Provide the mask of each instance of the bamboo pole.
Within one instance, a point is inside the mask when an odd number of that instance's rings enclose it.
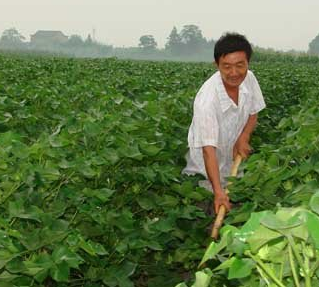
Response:
[[[217,240],[219,233],[219,229],[221,226],[223,222],[224,218],[226,214],[226,208],[223,204],[222,206],[220,206],[218,213],[212,228],[211,237],[215,240]],[[231,176],[237,176],[238,168],[242,160],[242,157],[238,154],[235,159],[232,165],[231,170]],[[230,192],[226,186],[225,193],[227,194]]]

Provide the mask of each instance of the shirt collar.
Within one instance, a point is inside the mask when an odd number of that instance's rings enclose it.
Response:
[[[222,112],[224,112],[232,106],[237,107],[236,105],[228,95],[222,80],[220,73],[219,73],[217,89],[217,92],[221,106]],[[245,94],[248,94],[248,90],[245,84],[245,81],[243,81],[239,87],[239,94],[238,105],[241,105],[242,102]]]

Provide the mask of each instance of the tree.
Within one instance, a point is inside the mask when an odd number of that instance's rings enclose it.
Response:
[[[4,31],[0,39],[0,44],[2,47],[9,48],[21,48],[24,44],[25,37],[19,33],[17,29],[13,28],[9,28]]]
[[[144,35],[139,38],[139,47],[140,47],[146,50],[155,50],[157,46],[157,43],[152,35]]]
[[[309,48],[308,53],[313,54],[314,54],[318,55],[319,53],[319,33],[309,44]]]
[[[206,46],[207,48],[212,50],[213,51],[215,44],[215,40],[214,39],[210,39],[212,40],[208,40],[206,43]]]
[[[182,41],[180,35],[179,35],[177,30],[176,27],[173,27],[173,28],[168,38],[167,38],[168,40],[165,46],[165,49],[171,52],[172,55],[176,55],[180,53],[182,48]]]
[[[74,47],[78,47],[83,45],[84,43],[81,37],[81,36],[74,34],[76,35],[71,35],[68,40],[68,46]]]
[[[86,40],[85,39],[85,44],[89,46],[93,44],[93,41],[90,34],[88,34],[88,36]]]
[[[195,25],[185,25],[182,30],[180,34],[181,40],[184,45],[184,48],[187,53],[193,53],[197,52],[204,47],[207,42],[205,38],[203,36],[201,31],[199,27]]]

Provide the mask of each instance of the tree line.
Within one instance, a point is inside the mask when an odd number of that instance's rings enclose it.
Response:
[[[135,47],[122,48],[97,42],[90,35],[85,39],[78,35],[71,35],[65,43],[47,43],[47,45],[38,45],[24,40],[26,39],[16,28],[11,28],[4,31],[0,39],[0,49],[7,50],[29,50],[36,51],[45,50],[50,52],[70,54],[76,56],[93,56],[102,57],[117,56],[123,58],[172,58],[183,58],[195,56],[199,53],[204,53],[204,56],[209,55],[212,59],[212,51],[215,43],[213,39],[208,40],[204,37],[200,28],[195,25],[185,25],[179,33],[175,26],[168,36],[164,48],[160,49],[153,35],[142,35],[138,40],[138,45]]]
[[[135,47],[116,47],[95,41],[89,34],[85,40],[79,35],[70,35],[64,43],[47,43],[47,45],[39,45],[31,42],[27,42],[25,37],[15,28],[6,29],[2,34],[0,40],[0,49],[5,50],[22,50],[48,52],[69,55],[79,57],[112,57],[142,59],[166,60],[213,61],[213,50],[215,43],[215,39],[206,39],[198,26],[194,25],[184,25],[179,32],[174,26],[167,38],[164,48],[159,48],[156,40],[153,35],[146,34],[141,36],[138,40],[138,45]],[[308,54],[315,55],[319,55],[319,35],[309,43],[309,47]],[[256,48],[259,51],[264,49]]]

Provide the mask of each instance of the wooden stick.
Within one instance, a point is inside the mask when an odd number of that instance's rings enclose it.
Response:
[[[223,204],[222,206],[220,206],[218,213],[212,228],[211,237],[215,240],[217,240],[219,233],[219,229],[221,226],[226,213],[226,208]],[[235,159],[232,165],[231,172],[230,176],[236,176],[238,171],[238,168],[242,160],[242,157],[238,154]],[[230,193],[229,192],[228,188],[226,188],[225,191],[226,194]]]

